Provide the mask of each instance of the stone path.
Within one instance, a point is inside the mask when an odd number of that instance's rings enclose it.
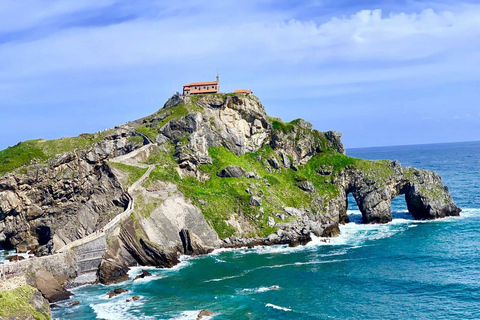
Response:
[[[126,195],[129,201],[127,207],[125,211],[119,214],[100,230],[97,231],[87,236],[72,242],[59,249],[58,252],[64,252],[73,248],[85,245],[98,239],[105,236],[108,232],[115,228],[118,224],[128,218],[133,211],[134,207],[134,200],[130,194],[135,190],[148,178],[151,172],[155,167],[155,165],[146,165],[138,163],[134,165],[143,168],[148,168],[146,172],[134,183],[127,189]],[[128,160],[133,158],[141,152],[153,146],[153,144],[148,144],[130,153],[114,158],[109,161],[119,163],[124,163]],[[128,165],[132,165],[130,162]]]

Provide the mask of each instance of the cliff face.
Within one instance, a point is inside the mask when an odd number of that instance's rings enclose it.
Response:
[[[115,156],[130,152],[143,143],[143,139],[129,140],[133,133],[126,130],[118,130],[108,134],[88,150],[74,150],[56,155],[39,164],[35,158],[30,164],[0,178],[0,244],[4,247],[14,247],[20,251],[33,250],[40,255],[52,253],[54,246],[60,247],[67,243],[80,238],[97,230],[122,211],[126,205],[121,186],[111,171],[106,160]]]
[[[177,262],[179,254],[203,254],[216,247],[282,243],[299,244],[309,241],[311,233],[321,236],[333,236],[339,233],[339,224],[347,222],[347,194],[352,193],[362,212],[365,223],[384,223],[391,220],[390,203],[395,196],[405,195],[409,210],[416,219],[432,219],[459,214],[460,210],[454,203],[440,177],[435,173],[402,166],[396,162],[360,160],[345,156],[339,133],[313,131],[311,124],[301,119],[286,123],[266,115],[264,107],[255,96],[239,94],[210,94],[190,97],[174,96],[155,114],[121,127],[88,146],[54,156],[42,164],[27,163],[0,179],[0,242],[23,250],[34,249],[41,254],[51,253],[67,243],[97,231],[104,232],[108,246],[104,255],[106,269],[114,265],[119,268],[138,263],[144,265],[171,266]],[[112,218],[127,208],[131,200],[134,204],[131,213],[106,231],[101,230]]]

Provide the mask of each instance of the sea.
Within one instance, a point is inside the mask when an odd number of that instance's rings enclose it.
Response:
[[[349,149],[346,154],[358,158],[399,160],[403,165],[436,171],[441,175],[455,201],[462,209],[461,216],[431,221],[415,221],[408,212],[402,195],[392,201],[393,222],[381,225],[362,225],[360,212],[351,197],[348,211],[351,222],[341,227],[341,236],[329,239],[315,238],[305,246],[290,248],[286,246],[259,247],[251,249],[218,250],[211,254],[192,258],[184,257],[180,264],[170,269],[147,268],[154,276],[133,282],[129,281],[114,285],[89,285],[74,289],[72,299],[61,303],[61,308],[52,310],[54,319],[195,319],[203,308],[214,312],[212,319],[448,319],[480,319],[480,142],[457,143]],[[110,299],[105,295],[108,291],[120,287],[130,291]],[[136,267],[130,271],[131,278],[140,273],[142,268]],[[139,296],[140,300],[128,302],[133,296]],[[80,301],[80,305],[70,306],[71,301]]]

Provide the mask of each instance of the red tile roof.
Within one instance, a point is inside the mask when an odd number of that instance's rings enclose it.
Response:
[[[192,86],[207,85],[218,85],[218,82],[216,81],[212,81],[208,82],[196,82],[185,85],[183,86],[186,87]]]
[[[247,93],[249,94],[253,92],[251,90],[243,89],[237,89],[233,92],[238,93]]]

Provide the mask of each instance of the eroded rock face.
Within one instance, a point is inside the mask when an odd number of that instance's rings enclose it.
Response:
[[[202,112],[194,112],[178,119],[172,120],[160,129],[160,136],[155,140],[164,142],[170,140],[177,142],[188,136],[188,143],[176,149],[175,155],[180,167],[192,171],[200,164],[212,163],[207,150],[213,146],[222,146],[232,151],[236,154],[241,154],[258,150],[264,143],[269,141],[271,128],[263,106],[256,97],[242,98],[235,96],[204,95],[195,102],[198,107],[203,108]],[[186,97],[184,103],[191,103],[190,98]]]
[[[129,152],[140,146],[128,140],[133,133],[126,130],[118,130],[87,150],[81,150],[60,154],[54,157],[45,165],[33,165],[28,168],[27,174],[9,174],[0,178],[0,243],[5,247],[13,247],[22,252],[32,250],[39,255],[49,254],[67,243],[85,236],[99,229],[117,214],[123,211],[126,204],[121,186],[115,178],[105,160]]]
[[[341,197],[345,197],[345,202],[347,193],[352,193],[362,214],[364,223],[386,223],[392,221],[391,208],[391,200],[400,195],[405,195],[406,204],[409,211],[415,219],[431,219],[442,218],[448,216],[458,216],[461,211],[455,204],[448,191],[448,188],[443,183],[439,175],[434,172],[407,167],[400,166],[398,162],[393,161],[385,165],[390,169],[388,176],[374,178],[370,176],[364,171],[356,169],[348,169],[344,171],[335,179],[341,188],[343,188]]]

